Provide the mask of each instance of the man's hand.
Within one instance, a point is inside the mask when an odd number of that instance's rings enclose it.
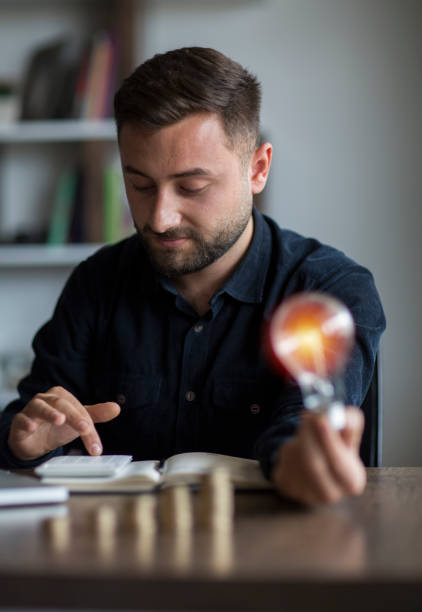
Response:
[[[12,422],[8,439],[8,444],[11,452],[18,458],[22,460],[29,460],[37,458],[71,441],[80,436],[88,453],[92,455],[100,455],[102,451],[101,441],[94,425],[97,422],[106,422],[117,416],[120,412],[120,406],[113,402],[108,402],[84,407],[72,394],[61,387],[53,387],[46,392],[35,395],[22,411],[15,415]]]
[[[345,496],[358,495],[363,492],[366,482],[366,472],[359,456],[359,450],[364,424],[363,412],[355,407],[346,407],[346,425],[342,431],[336,431],[330,425],[326,415],[319,415],[309,412],[305,412],[296,436],[282,446],[272,472],[272,480],[280,493],[308,505],[315,505],[325,503],[336,503]]]

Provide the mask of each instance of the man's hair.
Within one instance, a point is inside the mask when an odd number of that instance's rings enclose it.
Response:
[[[241,153],[252,153],[259,141],[259,121],[261,94],[260,85],[256,78],[239,64],[214,49],[197,47],[179,49],[156,55],[139,66],[123,83],[114,98],[114,108],[118,134],[125,123],[132,123],[153,130],[171,125],[195,113],[215,113],[220,117],[231,148],[239,148]]]

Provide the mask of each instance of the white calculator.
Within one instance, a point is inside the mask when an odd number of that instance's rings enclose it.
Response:
[[[46,461],[35,468],[36,474],[44,478],[51,477],[109,477],[118,475],[132,459],[132,455],[112,455],[90,456],[83,455],[79,456],[70,455],[54,457]]]

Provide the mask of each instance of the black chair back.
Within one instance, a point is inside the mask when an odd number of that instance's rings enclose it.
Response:
[[[381,385],[381,372],[378,354],[375,364],[373,376],[366,396],[361,407],[365,416],[365,425],[360,450],[360,455],[363,462],[366,467],[380,467],[382,460],[382,408]]]

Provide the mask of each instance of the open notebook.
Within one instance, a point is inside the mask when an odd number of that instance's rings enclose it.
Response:
[[[262,474],[259,463],[255,460],[204,452],[190,452],[171,456],[161,465],[159,461],[133,461],[115,477],[95,478],[90,477],[76,478],[66,477],[56,478],[50,477],[42,478],[42,482],[52,484],[63,484],[72,492],[125,492],[148,491],[165,486],[179,484],[198,485],[202,475],[220,467],[224,468],[230,475],[235,489],[270,489],[271,485]]]
[[[5,470],[0,470],[0,506],[30,505],[37,504],[62,503],[68,499],[68,491],[66,487],[58,485],[54,486],[48,486],[39,482],[36,478],[13,473]]]

